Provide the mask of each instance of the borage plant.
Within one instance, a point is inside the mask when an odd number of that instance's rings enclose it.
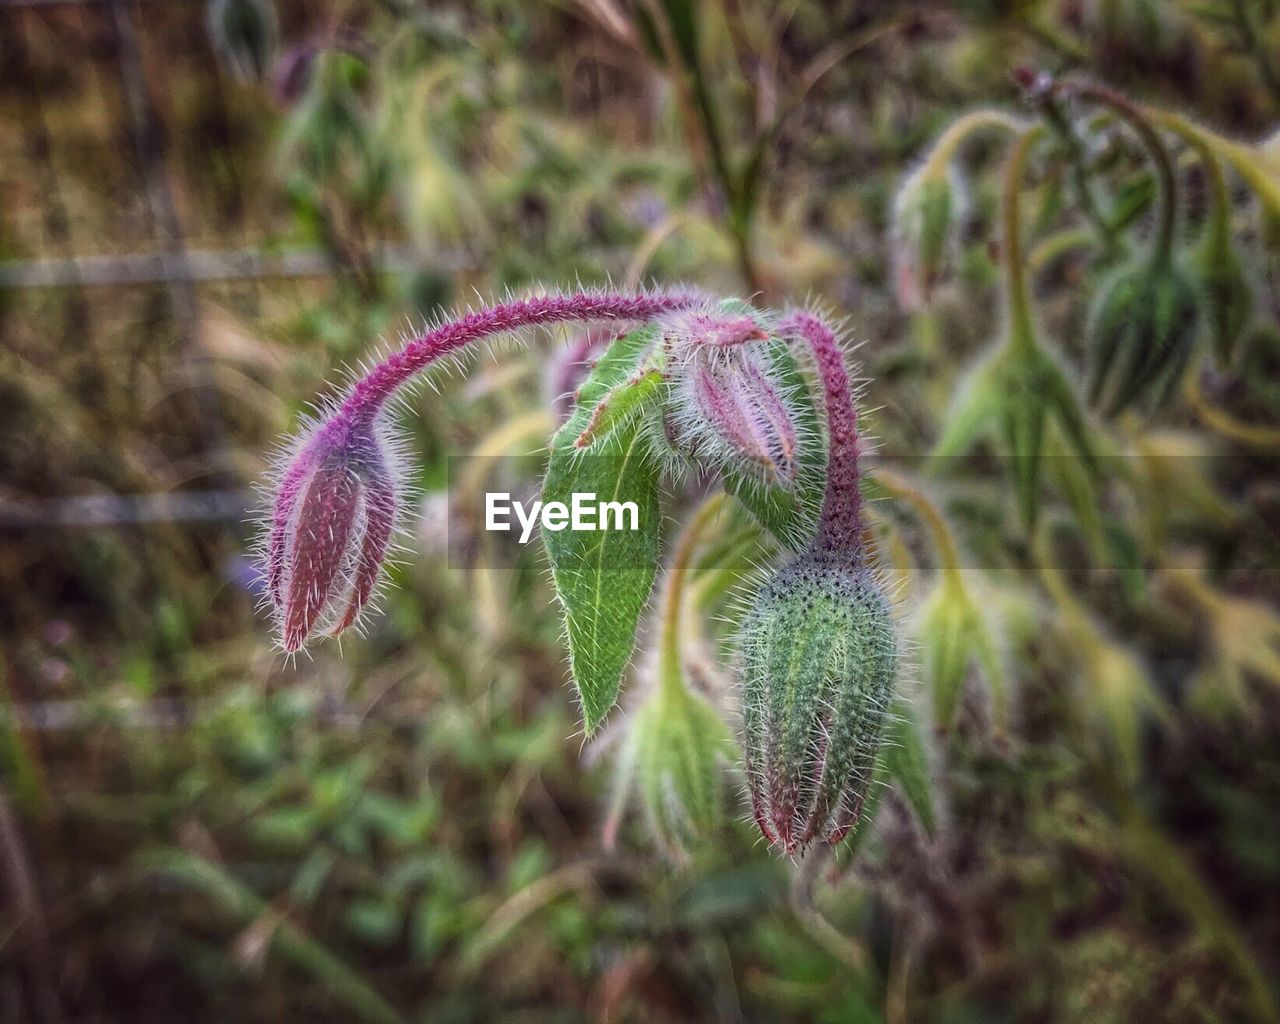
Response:
[[[391,400],[434,363],[484,339],[538,326],[588,322],[612,327],[575,393],[571,411],[552,438],[543,488],[544,508],[583,493],[636,504],[637,530],[585,531],[544,528],[544,542],[563,613],[570,665],[586,735],[592,737],[616,703],[629,664],[654,665],[637,706],[627,718],[610,831],[629,794],[637,792],[659,845],[678,855],[716,823],[721,805],[721,764],[732,747],[736,719],[753,816],[769,845],[792,855],[819,841],[835,845],[859,822],[875,776],[921,760],[881,754],[920,746],[903,740],[907,707],[893,696],[900,651],[891,605],[866,539],[860,481],[858,420],[848,367],[836,331],[818,314],[800,311],[781,315],[691,292],[576,292],[508,301],[436,326],[372,369],[287,447],[274,483],[264,554],[268,592],[281,644],[288,653],[355,626],[373,598],[405,500],[404,458],[395,436]],[[694,593],[740,559],[742,531],[728,528],[743,508],[783,553],[742,601],[736,647],[739,707],[720,707],[721,692],[693,680],[719,671],[700,671],[688,623],[707,606]],[[639,625],[658,574],[662,479],[701,470],[717,471],[727,493],[704,499],[677,541],[659,606],[656,650],[634,659]]]

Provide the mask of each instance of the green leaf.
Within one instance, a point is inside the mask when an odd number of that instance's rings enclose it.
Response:
[[[941,434],[933,452],[934,464],[938,471],[947,472],[949,460],[967,453],[994,418],[1002,402],[999,379],[1004,353],[1003,347],[997,347],[982,357],[966,375],[956,391],[942,427]]]
[[[810,388],[788,344],[780,339],[768,344],[767,355],[770,370],[780,388],[793,394],[797,435],[807,439],[800,447],[795,481],[787,488],[750,473],[726,469],[724,476],[726,490],[735,495],[762,526],[787,546],[797,550],[813,535],[825,489],[826,441]]]
[[[271,953],[282,957],[315,978],[328,989],[337,1001],[344,1003],[355,1019],[378,1024],[401,1024],[403,1018],[376,990],[350,967],[286,917],[281,915],[268,935],[268,948]],[[178,849],[159,849],[145,854],[139,859],[142,870],[164,875],[204,894],[240,924],[255,923],[275,913],[258,895],[222,867]]]
[[[564,611],[572,677],[580,699],[585,731],[591,735],[613,706],[634,645],[636,627],[654,582],[659,551],[658,467],[636,422],[620,426],[585,453],[574,445],[596,412],[597,405],[617,387],[633,377],[656,339],[656,328],[646,327],[619,338],[610,347],[581,388],[575,412],[554,436],[541,500],[571,504],[573,493],[595,493],[597,502],[634,502],[638,511],[638,530],[543,531],[544,544],[550,560],[554,584]]]
[[[586,425],[574,442],[575,447],[582,449],[596,445],[623,427],[633,422],[642,410],[662,397],[665,378],[660,369],[655,367],[645,369],[610,391],[596,404]]]
[[[886,733],[882,759],[885,776],[896,783],[926,832],[932,834],[936,825],[936,816],[926,747],[915,709],[907,700],[899,699],[895,703]]]

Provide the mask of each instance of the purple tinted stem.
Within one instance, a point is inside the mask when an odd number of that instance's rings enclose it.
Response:
[[[354,386],[335,419],[354,421],[373,417],[388,399],[413,376],[443,356],[481,339],[524,327],[579,321],[606,320],[645,320],[661,314],[695,305],[699,300],[695,293],[620,294],[579,292],[567,295],[555,295],[511,301],[470,313],[456,320],[443,324],[411,342],[377,366]]]
[[[809,313],[801,312],[790,315],[780,327],[782,333],[799,335],[811,348],[823,390],[829,440],[826,488],[814,545],[816,551],[838,557],[857,560],[861,555],[863,527],[861,509],[858,420],[844,357],[834,332],[821,318]]]

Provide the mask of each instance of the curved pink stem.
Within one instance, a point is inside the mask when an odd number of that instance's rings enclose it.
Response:
[[[411,342],[377,366],[353,387],[332,422],[350,422],[374,416],[390,397],[413,376],[440,358],[472,342],[519,328],[557,323],[599,320],[645,320],[664,313],[696,305],[701,299],[696,293],[688,292],[626,294],[580,292],[567,295],[555,295],[515,300],[470,313],[456,320],[443,324]]]
[[[814,545],[815,551],[837,557],[861,558],[863,526],[861,508],[858,419],[844,358],[834,331],[818,316],[805,312],[797,312],[787,317],[779,327],[781,333],[798,335],[811,347],[823,390],[829,440],[826,488]]]

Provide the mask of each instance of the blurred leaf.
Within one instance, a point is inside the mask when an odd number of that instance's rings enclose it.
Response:
[[[360,1019],[378,1024],[404,1024],[401,1015],[350,968],[287,918],[281,918],[268,939],[268,948],[306,971],[323,984]],[[189,886],[212,898],[224,910],[244,922],[257,920],[267,911],[267,905],[247,887],[216,865],[180,850],[162,849],[145,854],[139,859],[143,871],[160,873]]]
[[[927,751],[917,711],[909,701],[898,699],[894,704],[886,729],[881,758],[886,779],[895,782],[923,827],[930,835],[934,832],[937,820]]]

